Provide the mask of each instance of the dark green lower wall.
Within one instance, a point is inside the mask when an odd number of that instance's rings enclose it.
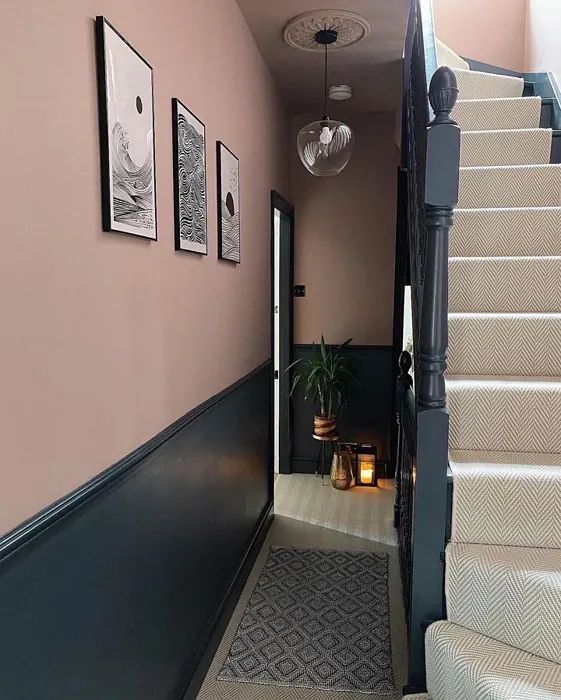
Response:
[[[356,383],[349,386],[348,407],[343,413],[339,422],[339,433],[342,440],[349,441],[371,442],[377,446],[379,460],[389,461],[392,393],[395,373],[392,367],[392,346],[350,346],[348,351],[353,368],[360,382]],[[294,472],[309,473],[315,470],[319,443],[312,438],[314,406],[304,402],[302,393],[298,392],[293,399],[293,468]],[[295,345],[293,352],[295,360],[310,355],[312,345]],[[385,465],[381,464],[383,474]]]
[[[181,697],[203,652],[241,564],[271,502],[270,373],[269,362],[188,416],[158,443],[152,441],[148,453],[109,473],[104,484],[66,515],[64,503],[49,519],[50,527],[43,529],[39,521],[24,528],[22,537],[14,536],[0,541],[0,551],[9,552],[0,559],[0,699],[5,700],[157,700]],[[34,537],[21,544],[32,532]]]

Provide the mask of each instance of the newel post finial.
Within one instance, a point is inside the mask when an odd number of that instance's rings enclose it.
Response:
[[[413,380],[411,376],[410,371],[412,364],[412,359],[411,355],[408,351],[404,350],[399,354],[398,364],[400,372],[398,378],[402,382],[407,386],[412,386]]]
[[[435,116],[430,125],[435,125],[445,123],[456,123],[451,119],[450,114],[457,100],[459,92],[455,73],[448,66],[441,66],[436,71],[432,77],[429,88],[429,100]]]

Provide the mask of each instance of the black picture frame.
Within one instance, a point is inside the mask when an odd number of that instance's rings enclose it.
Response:
[[[102,213],[102,229],[107,232],[121,233],[155,241],[158,240],[155,143],[154,90],[153,69],[151,65],[104,16],[95,16],[95,42],[98,106],[99,131],[100,137],[100,166]],[[151,88],[150,93],[151,104],[152,140],[153,225],[154,235],[147,235],[115,225],[113,213],[113,204],[111,188],[111,165],[107,76],[106,51],[106,37],[105,33],[107,28],[111,30],[135,56],[149,68]]]
[[[236,264],[241,264],[241,218],[240,205],[241,199],[240,194],[239,171],[239,158],[221,141],[216,141],[216,148],[217,191],[217,220],[218,242],[218,258]],[[225,251],[225,237],[223,229],[223,216],[222,209],[223,205],[222,196],[222,177],[223,173],[222,154],[222,149],[228,152],[236,161],[238,187],[237,185],[238,227],[238,233],[237,256],[228,255]]]
[[[174,199],[174,208],[175,250],[180,252],[193,253],[200,255],[208,255],[208,192],[206,162],[206,126],[203,121],[178,98],[172,97],[172,134],[173,156],[173,177]],[[179,174],[179,152],[178,129],[178,107],[189,113],[203,128],[203,153],[204,163],[205,215],[205,250],[197,250],[193,247],[190,248],[182,247],[181,230],[181,216]]]

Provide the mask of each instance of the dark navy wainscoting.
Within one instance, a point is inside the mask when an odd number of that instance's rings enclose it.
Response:
[[[180,696],[195,669],[260,522],[266,522],[272,495],[271,480],[270,363],[266,363],[231,388],[185,417],[158,446],[79,505],[18,546],[0,560],[0,699],[5,700],[159,700]],[[33,521],[25,532],[33,532]]]
[[[373,346],[351,345],[348,350],[352,367],[358,378],[358,383],[349,385],[348,407],[343,413],[339,422],[339,433],[342,440],[351,441],[371,442],[377,446],[379,459],[385,461],[389,460],[392,391],[395,375],[392,365],[392,346]],[[302,391],[298,391],[293,400],[293,472],[309,473],[315,470],[319,443],[312,438],[314,406],[303,401]],[[293,352],[294,360],[310,355],[312,345],[294,345]],[[329,446],[326,454],[331,455]],[[381,465],[383,474],[385,465]]]

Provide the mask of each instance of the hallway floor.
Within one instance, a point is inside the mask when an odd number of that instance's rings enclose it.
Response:
[[[266,561],[270,547],[275,545],[298,547],[385,552],[389,553],[390,620],[391,626],[393,665],[397,698],[401,698],[401,689],[405,682],[405,665],[406,633],[400,581],[397,548],[386,543],[358,537],[277,514],[236,607],[198,696],[198,700],[364,700],[368,698],[376,700],[381,696],[351,692],[318,690],[215,680],[226,657],[252,590]],[[391,511],[391,499],[376,499],[387,504],[385,514],[389,518]],[[317,484],[317,488],[328,493],[334,489]],[[383,700],[394,700],[389,696],[385,695]]]
[[[389,479],[379,479],[377,488],[365,487],[356,487],[346,491],[337,491],[330,484],[329,477],[325,477],[323,485],[320,478],[310,474],[278,474],[275,483],[275,513],[280,515],[366,539],[373,540],[389,545],[397,545],[393,519],[394,481]]]

